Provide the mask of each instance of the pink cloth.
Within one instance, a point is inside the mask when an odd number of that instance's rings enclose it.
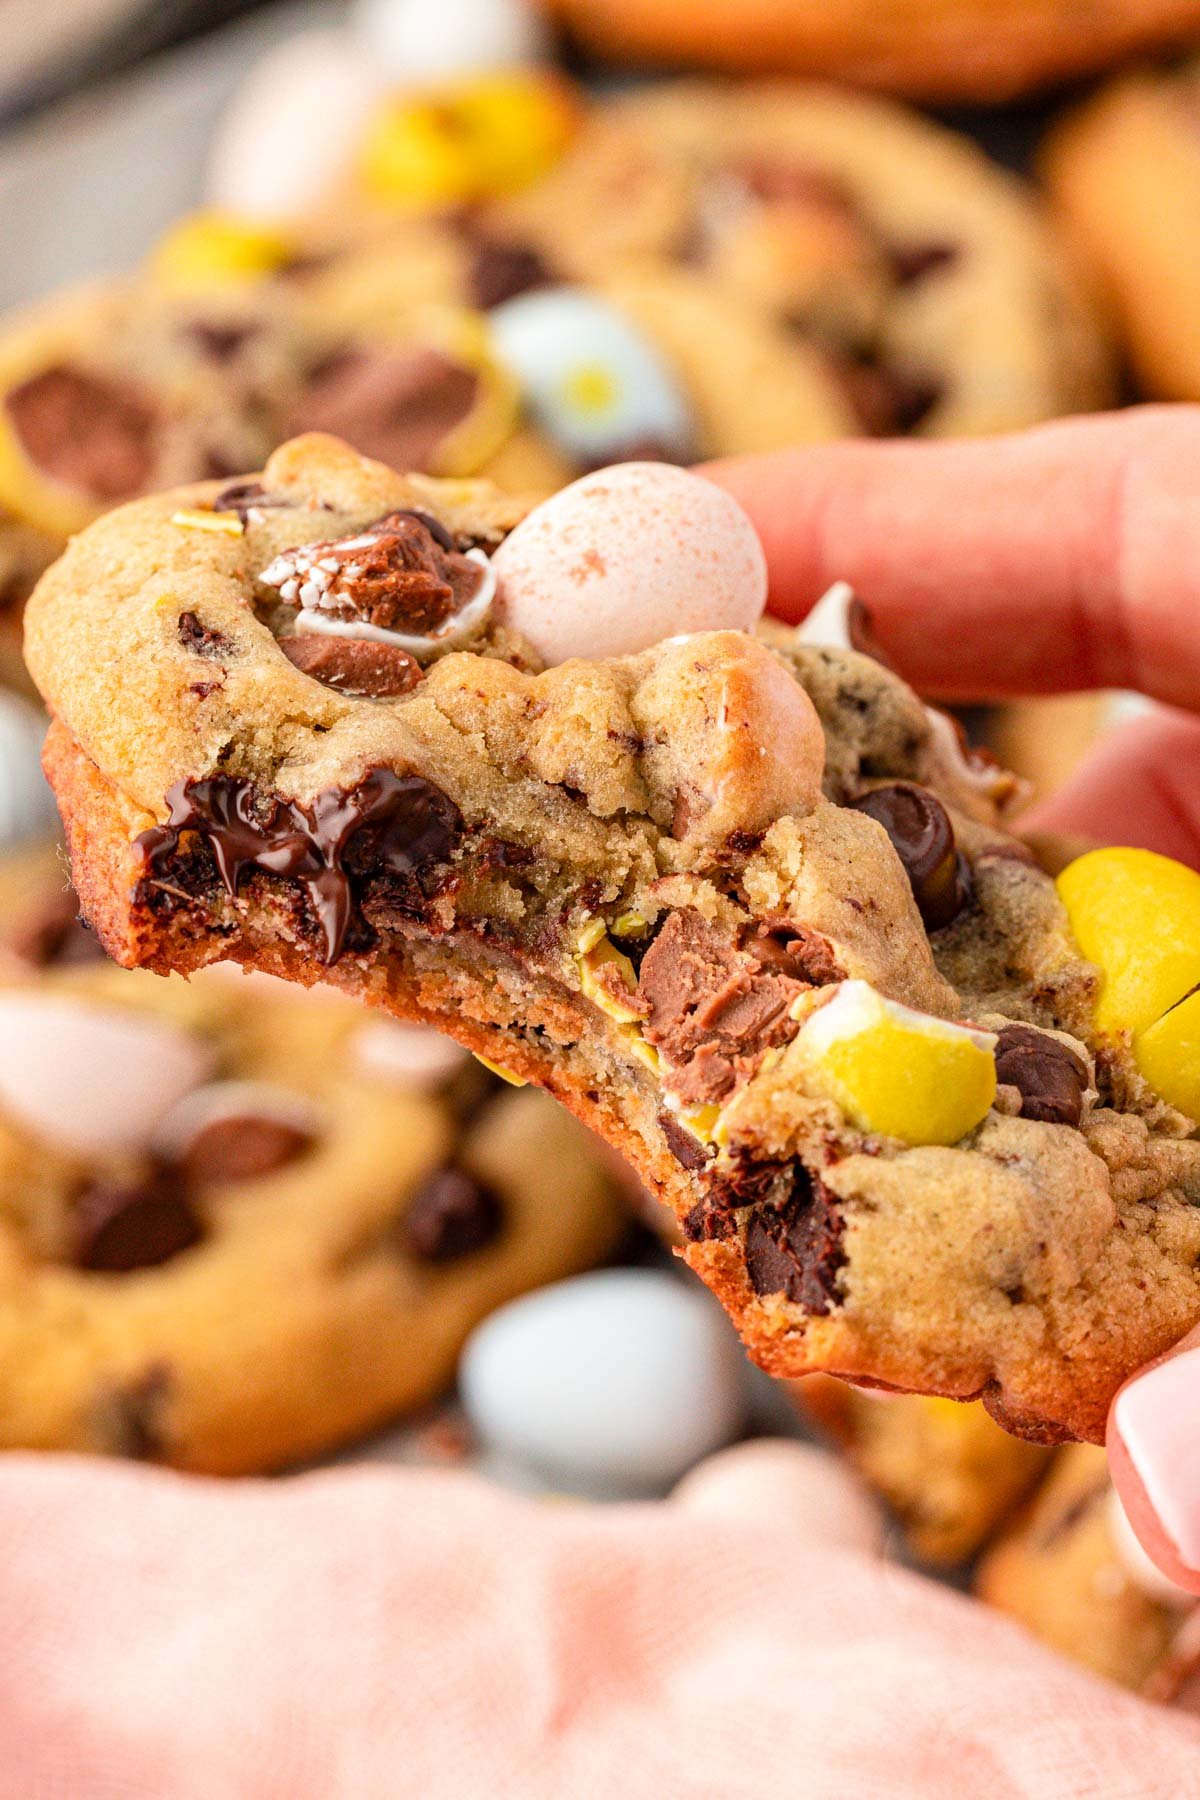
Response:
[[[518,1500],[462,1476],[367,1467],[231,1486],[126,1466],[10,1455],[0,1463],[0,1794],[24,1800],[328,1800],[419,1795],[421,1800],[642,1800],[782,1800],[782,1796],[1048,1797],[1200,1794],[1200,1722],[1130,1698],[1039,1649],[1005,1620],[902,1570],[777,1527],[748,1527],[662,1505],[599,1508]]]

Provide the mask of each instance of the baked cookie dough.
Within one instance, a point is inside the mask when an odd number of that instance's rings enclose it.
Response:
[[[838,376],[861,431],[939,436],[996,432],[1103,403],[1110,388],[1109,362],[1089,295],[1027,189],[961,137],[886,101],[806,84],[762,83],[745,90],[693,81],[651,85],[599,106],[555,169],[533,188],[493,206],[487,217],[491,232],[528,245],[569,274],[604,285],[623,265],[684,268],[773,317]]]
[[[802,1415],[814,1420],[833,1437],[863,1479],[886,1500],[899,1522],[910,1550],[921,1562],[941,1566],[959,1565],[974,1557],[1044,1473],[1053,1452],[1005,1433],[979,1404],[855,1387],[823,1376],[812,1376],[792,1385]]]
[[[126,1454],[219,1474],[264,1471],[324,1452],[437,1396],[453,1379],[459,1349],[475,1324],[504,1301],[601,1261],[622,1231],[623,1212],[605,1161],[577,1123],[535,1090],[511,1092],[445,1040],[369,1016],[330,990],[308,993],[227,967],[166,983],[107,964],[94,938],[77,925],[63,867],[50,850],[0,865],[0,1447]]]
[[[1108,66],[1142,52],[1194,40],[1200,28],[1200,9],[1193,0],[1110,0],[1082,11],[1067,0],[891,0],[885,9],[864,7],[859,0],[708,0],[700,7],[681,0],[546,0],[547,7],[587,49],[622,62],[690,64],[743,72],[814,74],[934,101],[998,102]]]
[[[1043,152],[1042,173],[1061,220],[1102,276],[1136,376],[1147,394],[1173,400],[1200,401],[1200,256],[1195,247],[1194,221],[1200,201],[1200,66],[1194,60],[1171,72],[1125,74],[1074,111],[1053,131]]]
[[[1038,1638],[1100,1674],[1155,1699],[1200,1706],[1200,1608],[1193,1597],[1176,1588],[1153,1566],[1134,1538],[1110,1482],[1104,1452],[1093,1446],[1071,1446],[1058,1453],[1048,1479],[1008,1534],[985,1557],[976,1575],[976,1591],[982,1599],[1013,1616]]]
[[[755,1358],[776,1375],[824,1372],[984,1403],[1009,1428],[1039,1439],[1100,1436],[1118,1382],[1200,1320],[1200,1073],[1194,1055],[1198,875],[1136,850],[1072,865],[1056,884],[1003,828],[1015,784],[961,749],[950,725],[869,654],[780,628],[751,633],[766,597],[763,556],[745,514],[708,481],[659,465],[633,464],[580,481],[528,515],[488,487],[400,477],[323,437],[283,446],[232,507],[217,483],[131,504],[87,529],[41,583],[28,613],[26,656],[54,718],[46,752],[85,913],[115,960],[165,971],[230,959],[307,983],[325,980],[401,1016],[434,1022],[502,1068],[559,1096],[627,1158],[682,1222],[688,1261],[721,1299]],[[867,643],[849,606],[842,641]],[[231,529],[195,529],[205,511]]]

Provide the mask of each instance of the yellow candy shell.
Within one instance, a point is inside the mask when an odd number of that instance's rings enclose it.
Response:
[[[1136,1036],[1149,1028],[1200,983],[1200,874],[1169,858],[1140,848],[1109,848],[1092,851],[1070,864],[1058,878],[1058,889],[1080,949],[1105,975],[1095,1014],[1099,1031],[1112,1035],[1128,1030]]]
[[[1140,1035],[1135,1044],[1135,1058],[1142,1073],[1163,1099],[1193,1119],[1200,1120],[1200,991],[1182,1001]]]
[[[207,212],[184,218],[168,231],[159,242],[151,258],[151,270],[162,285],[182,294],[258,281],[277,272],[292,257],[292,244],[277,232],[223,213]]]

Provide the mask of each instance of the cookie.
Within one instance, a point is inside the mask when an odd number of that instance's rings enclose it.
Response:
[[[800,84],[762,83],[745,90],[684,81],[649,86],[598,107],[558,165],[535,187],[491,206],[485,216],[492,236],[531,247],[551,266],[602,285],[624,266],[682,266],[775,318],[839,379],[860,431],[941,436],[1001,431],[1103,403],[1111,392],[1110,367],[1090,295],[1025,188],[962,138],[883,100]]]
[[[439,1023],[475,1052],[560,1096],[631,1162],[682,1221],[689,1263],[719,1296],[755,1357],[776,1375],[825,1372],[984,1402],[1004,1424],[1034,1438],[1099,1437],[1117,1383],[1200,1319],[1200,1154],[1188,1036],[1200,876],[1139,851],[1072,865],[1056,884],[1003,828],[1015,783],[962,750],[950,725],[871,656],[781,628],[749,632],[766,599],[765,563],[748,519],[725,493],[682,470],[636,463],[582,480],[527,515],[485,486],[399,477],[324,438],[285,445],[245,490],[230,531],[192,528],[222,497],[217,483],[131,504],[88,528],[41,583],[28,615],[26,657],[54,717],[46,755],[85,912],[114,959],[166,971],[228,958],[303,982],[327,981],[402,1016]]]
[[[794,1384],[794,1395],[802,1414],[816,1421],[836,1440],[862,1478],[885,1499],[898,1519],[911,1552],[922,1562],[939,1566],[957,1565],[973,1557],[1017,1506],[1045,1470],[1052,1453],[1044,1447],[1022,1441],[1003,1431],[980,1405],[858,1388],[819,1375]]]
[[[731,71],[819,75],[935,101],[998,102],[1109,66],[1137,53],[1193,40],[1200,27],[1200,10],[1192,0],[1146,0],[1079,11],[1064,0],[903,0],[880,14],[848,0],[714,0],[700,9],[672,0],[549,0],[548,8],[588,50],[625,63],[711,66]]]
[[[310,994],[226,967],[166,983],[107,964],[94,937],[73,923],[73,901],[52,851],[0,867],[0,1013],[5,1048],[0,1057],[0,1447],[120,1453],[218,1474],[269,1470],[327,1450],[434,1397],[453,1380],[460,1347],[477,1322],[503,1302],[603,1259],[622,1229],[622,1211],[606,1166],[578,1125],[537,1091],[510,1092],[448,1041],[370,1017],[329,990]]]
[[[288,433],[313,427],[338,429],[368,452],[452,476],[487,467],[517,488],[538,491],[566,476],[549,456],[524,456],[515,384],[489,354],[481,319],[460,309],[395,312],[376,328],[351,331],[321,313],[287,277],[167,279],[155,269],[136,277],[67,294],[10,322],[0,337],[0,616],[11,628],[13,662],[21,603],[68,537],[107,507],[137,494],[257,466]]]
[[[1112,1488],[1103,1451],[1090,1446],[1072,1446],[1058,1453],[1048,1478],[1014,1528],[987,1554],[975,1578],[979,1597],[1020,1621],[1036,1637],[1102,1675],[1158,1700],[1182,1700],[1200,1665],[1200,1614],[1194,1598],[1171,1586],[1139,1548]]]
[[[1200,68],[1191,61],[1173,72],[1125,74],[1067,117],[1050,136],[1042,155],[1043,178],[1060,217],[1102,276],[1133,368],[1144,392],[1167,400],[1200,400],[1200,357],[1196,328],[1200,313],[1200,261],[1191,254],[1192,222],[1200,197]]]

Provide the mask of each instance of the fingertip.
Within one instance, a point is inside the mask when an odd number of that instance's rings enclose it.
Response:
[[[1112,1478],[1133,1531],[1155,1564],[1177,1586],[1200,1596],[1200,1334],[1197,1330],[1175,1352],[1139,1373],[1121,1388],[1109,1413],[1107,1445]]]

